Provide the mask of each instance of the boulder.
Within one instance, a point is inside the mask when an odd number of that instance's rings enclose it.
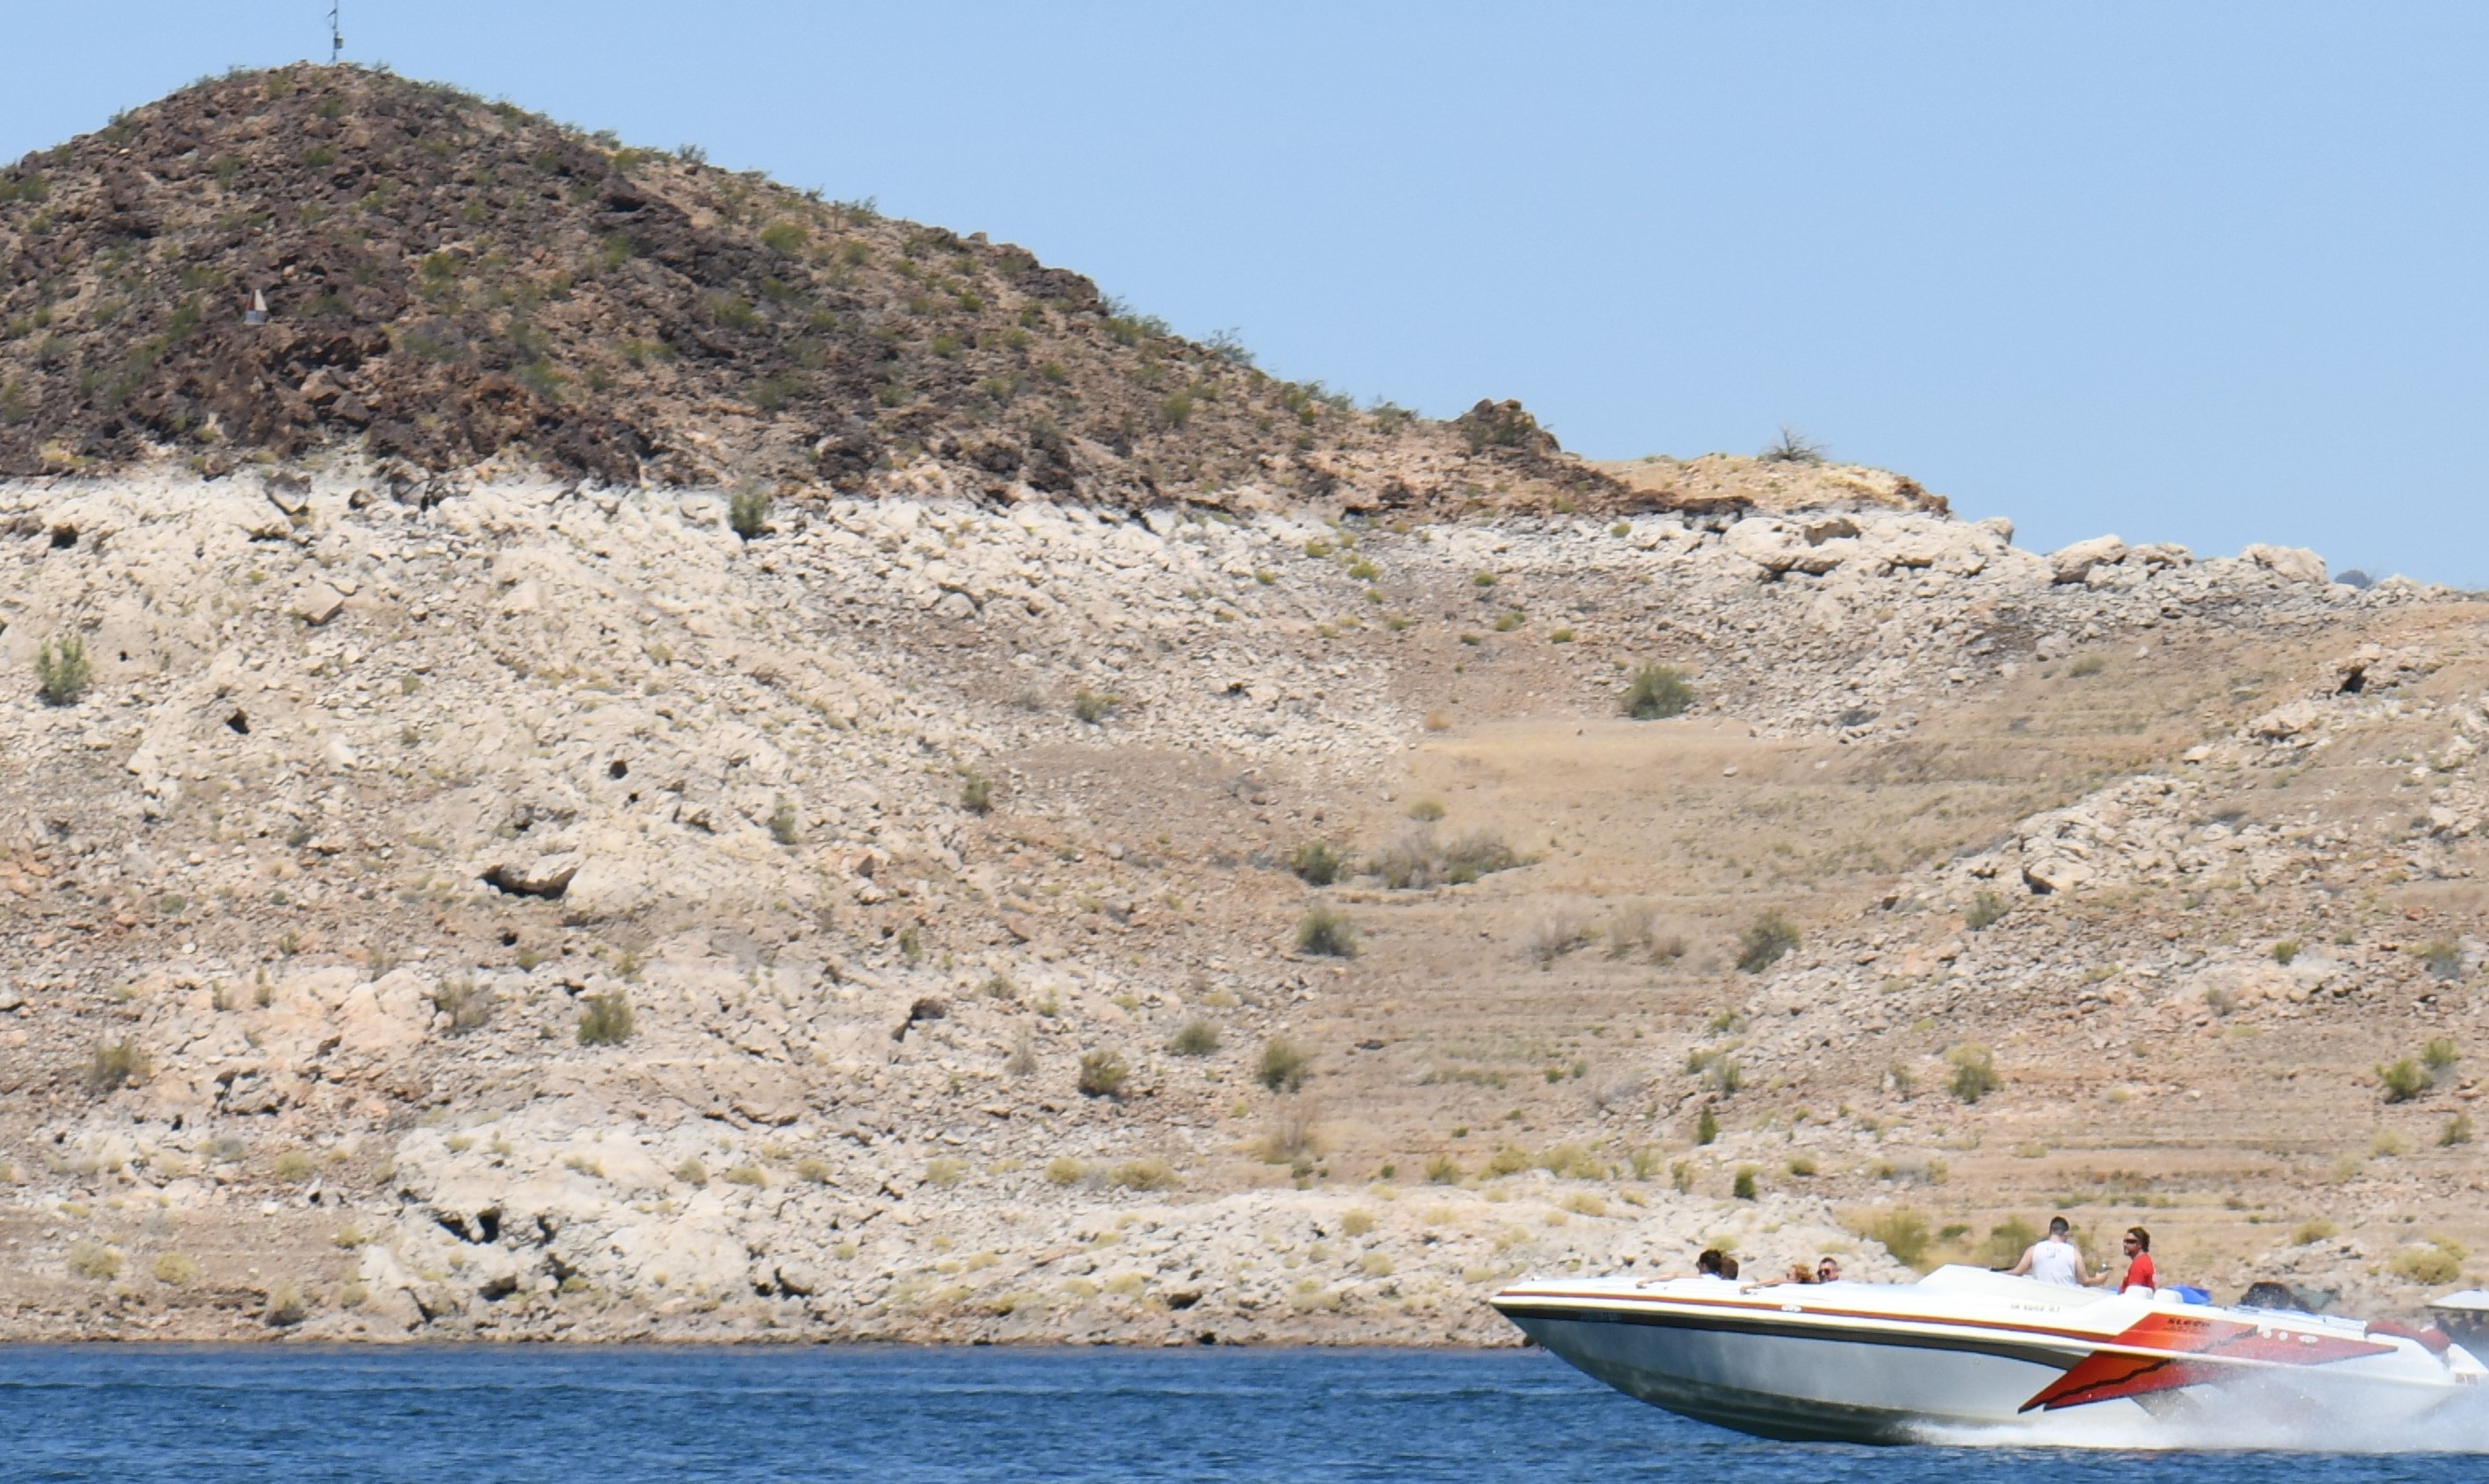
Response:
[[[2047,558],[2054,584],[2072,584],[2085,581],[2095,566],[2123,561],[2128,550],[2121,538],[2111,534],[2077,542],[2050,554]]]
[[[2324,557],[2311,550],[2291,548],[2252,543],[2242,551],[2241,559],[2271,572],[2284,581],[2322,584],[2329,579]]]

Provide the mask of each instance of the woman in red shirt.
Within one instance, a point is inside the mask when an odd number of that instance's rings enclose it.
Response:
[[[2130,1228],[2122,1241],[2130,1266],[2119,1287],[2122,1293],[2140,1287],[2148,1292],[2157,1289],[2157,1275],[2150,1252],[2150,1235],[2146,1229],[2138,1226]]]

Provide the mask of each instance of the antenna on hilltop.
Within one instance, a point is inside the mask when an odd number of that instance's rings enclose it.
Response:
[[[343,43],[340,23],[341,0],[332,0],[329,18],[330,22],[331,32],[331,66],[336,65],[341,58]]]

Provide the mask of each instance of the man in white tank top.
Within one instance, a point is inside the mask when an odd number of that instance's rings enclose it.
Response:
[[[2063,1216],[2051,1217],[2047,1238],[2030,1246],[2016,1265],[2008,1270],[2011,1275],[2033,1277],[2039,1281],[2065,1286],[2080,1287],[2088,1284],[2080,1250],[2071,1240],[2069,1223]]]

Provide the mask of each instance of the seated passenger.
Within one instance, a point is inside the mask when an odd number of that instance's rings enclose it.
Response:
[[[1827,1284],[1838,1282],[1842,1280],[1842,1271],[1838,1260],[1828,1254],[1819,1259],[1816,1271],[1815,1282]]]
[[[1702,1251],[1697,1260],[1696,1272],[1698,1277],[1723,1278],[1727,1275],[1725,1271],[1725,1256],[1717,1247]]]
[[[2136,1226],[2129,1228],[2122,1244],[2130,1265],[2119,1286],[2120,1293],[2133,1293],[2139,1290],[2147,1298],[2158,1289],[2156,1269],[2150,1254],[2150,1236],[2146,1229]]]

